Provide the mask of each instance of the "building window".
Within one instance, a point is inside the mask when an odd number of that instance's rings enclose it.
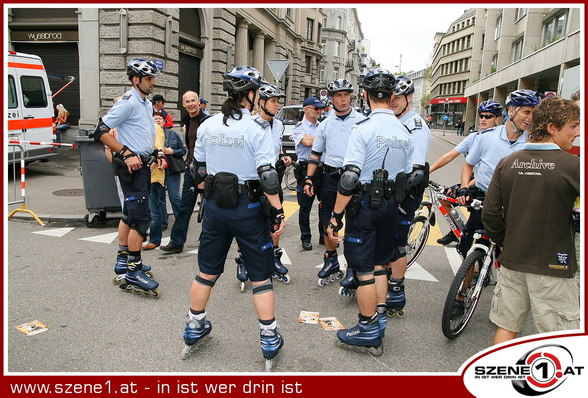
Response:
[[[339,73],[339,67],[335,67],[334,70],[334,79],[336,79],[340,78]]]
[[[337,24],[336,29],[342,30],[342,18],[343,17],[339,16],[337,18]]]
[[[305,56],[305,72],[307,73],[311,73],[312,63],[312,57],[310,56]]]
[[[515,18],[515,22],[519,20],[524,17],[527,13],[528,9],[526,8],[517,8],[516,11]]]
[[[324,83],[325,81],[325,69],[321,69],[319,73],[319,78],[321,83]]]
[[[309,41],[313,41],[313,38],[314,20],[307,18],[307,22],[306,39]]]
[[[290,18],[291,20],[292,18],[292,11],[291,11],[292,9],[291,8],[287,8],[286,11],[286,17]]]
[[[511,63],[521,59],[522,55],[523,42],[523,38],[522,38],[518,40],[517,40],[512,44],[511,53]]]
[[[498,17],[496,21],[495,34],[495,40],[499,38],[500,38],[502,21],[502,15]]]
[[[336,57],[340,57],[340,47],[341,43],[337,41],[335,41],[334,44],[334,56]]]
[[[492,58],[491,63],[491,68],[490,73],[493,73],[497,71],[497,69],[498,55],[494,55]]]
[[[565,32],[567,17],[567,12],[565,11],[554,15],[556,16],[551,17],[543,23],[542,36],[542,46],[545,46],[554,42],[558,40],[564,36]]]

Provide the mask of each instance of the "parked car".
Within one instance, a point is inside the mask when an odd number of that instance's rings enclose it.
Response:
[[[291,138],[292,132],[296,124],[302,120],[304,116],[304,112],[301,105],[291,105],[282,107],[276,116],[276,118],[282,121],[284,125],[283,144],[283,149],[286,154],[295,154],[295,145]]]

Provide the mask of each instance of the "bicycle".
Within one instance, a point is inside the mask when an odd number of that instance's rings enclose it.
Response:
[[[445,301],[442,317],[442,332],[448,339],[455,339],[460,335],[469,323],[478,303],[482,289],[488,286],[492,281],[497,282],[499,264],[497,260],[498,250],[495,244],[486,234],[485,230],[478,230],[473,235],[474,239],[472,245],[455,276],[451,285]],[[477,210],[482,209],[482,201],[474,200],[470,206]]]
[[[459,206],[457,200],[445,194],[445,188],[433,181],[429,181],[428,192],[428,200],[423,200],[413,219],[413,221],[409,229],[406,251],[408,261],[407,268],[411,266],[422,252],[427,242],[430,232],[431,226],[435,226],[436,222],[435,209],[438,209],[445,218],[451,229],[458,239],[461,239],[461,229],[463,225],[463,221],[456,210],[453,216],[441,205],[440,200],[448,202],[455,207]]]

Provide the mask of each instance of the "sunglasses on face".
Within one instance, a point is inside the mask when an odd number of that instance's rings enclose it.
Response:
[[[487,114],[481,114],[480,113],[479,118],[486,119],[491,119],[496,117],[495,115]]]
[[[321,110],[321,108],[315,107],[308,107],[311,109],[316,111]]]

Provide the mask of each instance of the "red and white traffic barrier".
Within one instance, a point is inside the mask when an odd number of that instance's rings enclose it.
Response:
[[[61,143],[45,142],[31,141],[27,141],[11,140],[7,142],[10,144],[14,144],[21,145],[19,144],[40,145],[50,145],[60,147],[65,147],[76,148],[76,144]]]
[[[26,185],[25,176],[26,172],[25,163],[24,157],[21,156],[20,163],[20,172],[21,180],[20,178],[21,195],[21,199],[13,201],[8,200],[8,205],[16,204],[20,203],[22,208],[15,209],[8,215],[8,219],[18,212],[24,212],[30,214],[42,227],[44,224],[34,212],[26,208]],[[13,142],[9,143],[19,145],[21,152],[25,150],[20,145],[18,140],[17,143]],[[16,192],[16,185],[15,187],[15,194]]]

